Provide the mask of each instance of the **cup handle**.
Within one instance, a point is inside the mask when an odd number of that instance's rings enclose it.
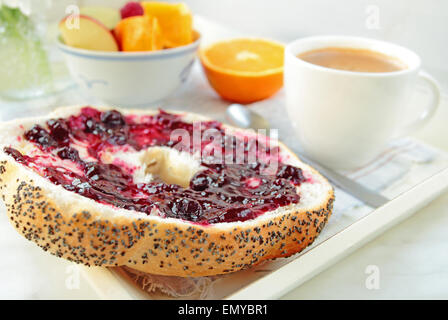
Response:
[[[407,135],[419,129],[425,125],[434,115],[440,103],[440,89],[439,85],[435,79],[427,73],[421,70],[418,74],[419,79],[429,87],[432,93],[432,97],[427,106],[416,120],[411,123],[407,125],[398,132],[397,136],[400,137]]]

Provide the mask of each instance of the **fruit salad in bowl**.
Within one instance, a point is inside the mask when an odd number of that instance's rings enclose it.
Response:
[[[82,7],[79,15],[69,15],[63,18],[59,24],[60,35],[58,43],[72,75],[79,85],[94,97],[108,103],[125,106],[143,106],[162,100],[174,92],[187,78],[195,59],[200,40],[200,34],[193,29],[193,17],[188,7],[182,3],[144,2],[129,2],[120,9],[104,7]]]

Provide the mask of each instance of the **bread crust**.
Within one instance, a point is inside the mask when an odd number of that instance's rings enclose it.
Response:
[[[254,219],[245,221],[204,225],[178,219],[157,217],[104,205],[53,184],[30,169],[16,161],[1,149],[0,154],[0,194],[5,205],[10,222],[19,233],[29,240],[34,242],[44,250],[71,261],[89,266],[127,266],[147,273],[187,277],[207,276],[234,272],[269,259],[290,256],[301,251],[313,242],[325,226],[332,212],[334,197],[334,191],[330,186],[324,200],[316,207],[301,209],[293,208],[274,213],[266,213]],[[319,175],[314,169],[310,168],[314,174]],[[288,150],[282,143],[281,148]]]

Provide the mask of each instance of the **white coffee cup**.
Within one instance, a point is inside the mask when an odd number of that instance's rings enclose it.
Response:
[[[390,140],[410,133],[421,127],[434,115],[440,100],[440,90],[436,80],[421,70],[421,61],[418,55],[406,48],[390,43],[366,38],[343,36],[317,36],[299,39],[287,45],[285,50],[284,82],[286,94],[286,104],[289,116],[295,128],[302,150],[313,159],[328,167],[346,169],[361,166],[374,158]],[[301,60],[297,55],[312,50],[327,47],[358,48],[372,50],[400,60],[408,67],[400,71],[376,73],[346,71],[323,67]],[[416,87],[417,79],[430,88],[432,98],[413,123],[403,124],[404,115],[409,112],[409,99]]]

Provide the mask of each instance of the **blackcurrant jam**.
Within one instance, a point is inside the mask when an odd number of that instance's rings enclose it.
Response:
[[[239,164],[213,161],[214,154],[209,155],[200,162],[205,169],[196,173],[191,179],[188,187],[165,183],[157,179],[147,183],[135,182],[132,173],[115,164],[102,162],[100,155],[105,149],[117,146],[127,146],[136,151],[156,146],[175,147],[179,141],[171,138],[172,130],[181,129],[193,136],[194,124],[183,121],[181,115],[173,114],[160,110],[157,114],[150,116],[125,116],[115,110],[103,112],[90,107],[83,107],[79,114],[64,118],[47,120],[46,126],[36,125],[24,133],[24,139],[31,142],[44,154],[50,154],[61,161],[49,164],[39,161],[39,155],[24,155],[12,147],[7,147],[3,150],[17,161],[32,168],[55,184],[60,185],[66,189],[104,204],[150,214],[156,209],[162,216],[176,218],[204,224],[248,220],[279,207],[300,202],[299,196],[296,192],[296,187],[306,180],[301,169],[279,162],[275,172],[266,175],[263,170],[269,165],[264,161]],[[255,145],[262,148],[266,155],[275,154],[273,148],[246,138],[232,137],[230,154],[246,153]],[[201,134],[210,129],[216,130],[225,137],[225,131],[220,123],[213,121],[200,122]],[[87,157],[81,157],[78,151],[73,146],[75,142],[87,146]],[[229,153],[229,143],[225,141],[221,144],[222,154]],[[201,150],[207,147],[211,140],[205,138],[199,142]],[[71,167],[59,163],[72,163]],[[191,145],[188,152],[194,153]]]

